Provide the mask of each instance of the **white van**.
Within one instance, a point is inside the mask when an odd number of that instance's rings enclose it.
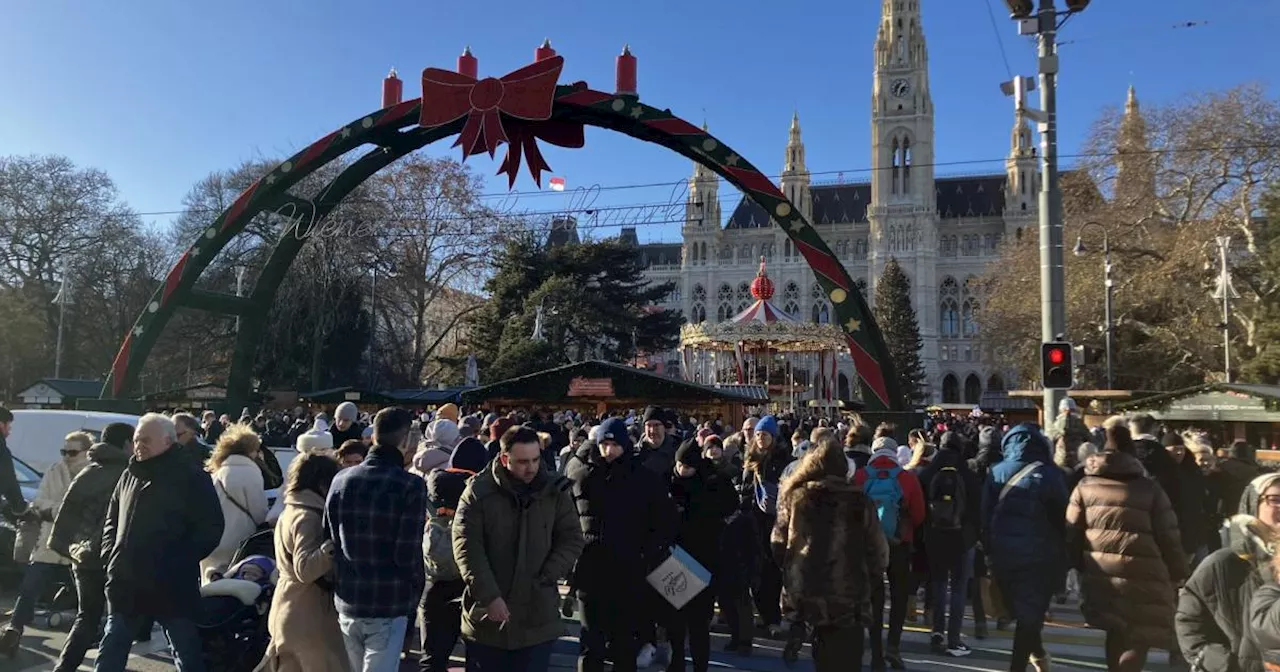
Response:
[[[116,422],[123,422],[136,427],[140,416],[108,412],[69,410],[15,409],[11,433],[6,441],[12,454],[42,474],[61,458],[60,452],[66,434],[77,431],[85,431],[92,435],[96,443],[107,425]]]

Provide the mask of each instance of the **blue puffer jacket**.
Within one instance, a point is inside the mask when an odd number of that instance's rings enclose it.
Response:
[[[1035,567],[1042,574],[1049,568],[1051,577],[1065,573],[1065,513],[1069,496],[1063,472],[1053,464],[1051,446],[1036,424],[1024,423],[1011,429],[1002,441],[1002,461],[992,466],[985,484],[982,502],[982,516],[986,554],[996,571],[1017,572]],[[1035,462],[1043,464],[1014,484],[1001,502],[1000,493],[1008,482],[1026,466]]]

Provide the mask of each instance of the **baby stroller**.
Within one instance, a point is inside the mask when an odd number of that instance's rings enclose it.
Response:
[[[251,672],[264,656],[270,639],[267,624],[277,576],[275,561],[267,555],[248,553],[262,549],[262,535],[270,535],[271,530],[263,530],[253,535],[239,547],[225,576],[202,586],[202,613],[199,625],[207,671],[212,672]]]
[[[37,597],[34,622],[44,621],[50,629],[59,629],[69,626],[74,619],[77,609],[77,594],[69,567],[58,565],[48,576],[45,584]],[[30,509],[18,515],[6,504],[0,512],[0,526],[5,534],[12,533],[14,540],[14,560],[16,565],[26,571],[28,560],[37,543],[40,531],[41,519],[35,510]],[[9,612],[0,617],[0,621],[7,623],[13,613]]]

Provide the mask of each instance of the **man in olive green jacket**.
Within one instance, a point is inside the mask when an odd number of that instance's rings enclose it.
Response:
[[[462,601],[462,634],[466,642],[467,670],[501,670],[505,672],[545,672],[549,667],[553,644],[564,633],[557,582],[571,571],[585,544],[570,481],[545,469],[541,456],[541,443],[536,432],[526,427],[512,427],[501,437],[499,457],[469,481],[457,508],[453,530],[454,555],[466,587]]]

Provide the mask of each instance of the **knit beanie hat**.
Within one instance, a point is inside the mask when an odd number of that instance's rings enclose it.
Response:
[[[358,415],[358,409],[354,403],[348,401],[339,404],[335,411],[335,419],[340,420],[344,419],[354,423],[357,419]]]
[[[768,433],[776,439],[778,434],[778,423],[774,415],[767,415],[759,420],[755,427],[755,431]]]
[[[458,422],[460,415],[459,407],[451,402],[440,407],[437,412],[437,417],[443,419],[449,420],[456,424]]]
[[[496,419],[490,424],[489,431],[489,436],[491,441],[500,439],[511,427],[515,426],[515,421],[507,417],[501,417]]]
[[[451,420],[445,419],[440,419],[433,422],[428,428],[427,436],[433,447],[439,448],[451,452],[458,442],[459,434],[459,429],[457,424]]]
[[[643,422],[658,421],[666,423],[666,415],[661,407],[654,406],[650,406],[645,409],[643,416]]]
[[[633,448],[633,444],[627,428],[626,422],[620,418],[610,418],[602,423],[598,428],[597,433],[597,443],[602,443],[607,440],[611,440],[620,444],[625,452],[630,452]]]
[[[872,459],[883,457],[888,457],[894,460],[894,462],[899,462],[897,453],[898,445],[894,439],[890,437],[881,437],[874,440],[872,444]]]

